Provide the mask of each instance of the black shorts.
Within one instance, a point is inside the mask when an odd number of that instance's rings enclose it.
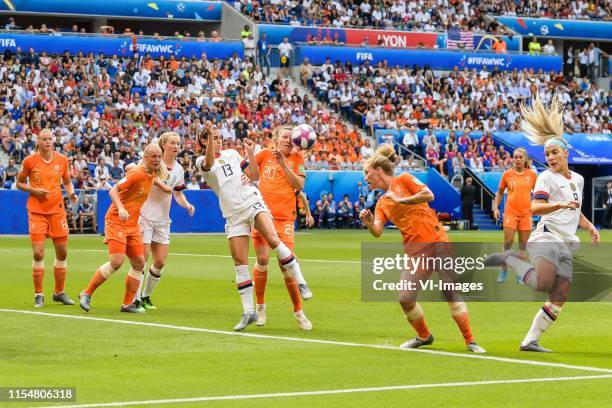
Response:
[[[280,66],[283,67],[287,67],[287,69],[290,65],[290,58],[288,57],[281,56],[280,61]]]

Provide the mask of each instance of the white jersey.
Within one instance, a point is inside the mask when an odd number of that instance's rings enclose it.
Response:
[[[149,195],[140,212],[140,215],[150,221],[161,222],[170,222],[170,211],[173,194],[169,194],[163,191],[160,187],[153,185]],[[174,191],[181,191],[185,189],[184,170],[180,164],[175,161],[171,169],[167,168],[168,174],[168,178],[164,183]]]
[[[261,200],[261,195],[256,187],[250,184],[246,185],[242,182],[243,169],[246,167],[247,163],[236,150],[230,149],[221,151],[220,157],[215,159],[213,166],[207,171],[203,171],[204,179],[218,196],[222,213],[225,219],[239,213],[255,203]],[[196,161],[196,168],[201,169],[205,162],[205,157],[201,156]]]
[[[575,210],[569,209],[560,209],[554,212],[542,216],[534,232],[528,241],[537,243],[539,235],[548,232],[560,241],[568,243],[579,242],[579,239],[576,234],[581,214],[583,195],[584,180],[582,176],[572,171],[569,179],[562,175],[554,172],[549,169],[539,175],[535,185],[533,198],[546,200],[550,203],[556,203],[570,201],[577,201],[581,206]]]

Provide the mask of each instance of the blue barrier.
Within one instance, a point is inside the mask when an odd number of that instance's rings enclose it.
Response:
[[[427,179],[426,184],[434,194],[435,200],[429,204],[438,212],[446,212],[457,218],[461,217],[461,201],[459,192],[449,183],[447,179],[440,175],[436,170],[429,168],[427,174]]]
[[[187,211],[173,202],[170,215],[172,220],[171,231],[176,233],[185,232],[201,233],[206,232],[220,232],[224,231],[225,222],[222,216],[217,197],[212,190],[184,190],[187,199],[196,207],[196,213],[193,218],[189,217]],[[306,171],[307,183],[304,190],[309,199],[312,208],[320,197],[322,191],[333,193],[336,202],[341,201],[344,194],[348,194],[352,203],[358,200],[358,193],[357,182],[361,181],[365,184],[362,171],[339,171],[335,172],[321,171]],[[26,204],[28,195],[24,192],[13,190],[0,190],[0,211],[3,215],[4,220],[0,225],[0,234],[28,234],[28,227]],[[457,209],[460,203],[459,194],[447,181],[436,172],[430,169],[429,172],[410,172],[422,182],[429,185],[436,196],[432,206],[435,210],[458,215]],[[104,218],[111,203],[108,191],[102,190],[97,192],[97,209],[98,233],[104,234]]]
[[[4,33],[0,36],[0,49],[15,52],[18,47],[25,53],[31,47],[38,53],[44,51],[48,54],[62,54],[67,49],[71,54],[92,52],[96,54],[114,55],[128,57],[132,57],[135,53],[132,49],[132,37],[87,36],[81,35],[63,34],[58,36],[54,35],[47,35]],[[220,42],[200,41],[193,39],[181,39],[175,38],[162,40],[138,38],[136,45],[137,52],[141,55],[148,53],[154,58],[173,55],[177,58],[183,57],[190,58],[194,56],[199,58],[202,53],[206,53],[209,59],[227,59],[235,52],[243,57],[243,44],[239,41],[228,41]]]
[[[0,2],[0,11],[11,12],[16,14],[23,13],[64,14],[70,15],[103,16],[160,19],[174,20],[178,19],[200,21],[198,20],[220,21],[222,5],[220,2],[183,0],[179,2],[171,0],[157,0],[153,1],[145,0],[90,0],[86,1],[80,0],[13,0]]]
[[[408,130],[382,129],[378,129],[375,131],[377,143],[386,143],[391,142],[391,138],[396,143],[402,144],[404,135],[411,131]],[[450,130],[433,130],[433,134],[441,145],[446,144],[446,138],[450,135]],[[417,130],[416,133],[419,143],[422,143],[423,138],[428,132],[425,130]],[[480,139],[482,135],[482,131],[473,131],[467,135],[472,139]],[[457,139],[464,133],[461,131],[454,131]]]
[[[481,70],[485,66],[489,69],[497,68],[502,71],[530,69],[558,72],[562,70],[562,59],[558,56],[552,56],[520,54],[504,54],[458,51],[439,51],[423,49],[413,50],[401,49],[370,48],[329,46],[314,46],[302,45],[297,48],[298,55],[297,62],[307,57],[313,65],[322,65],[328,57],[334,61],[338,60],[343,62],[350,61],[354,64],[358,64],[368,61],[373,65],[386,60],[389,66],[410,66],[417,65],[421,66],[428,64],[433,70],[450,70],[455,67]]]
[[[171,228],[171,232],[191,232],[195,233],[212,232],[223,232],[225,223],[215,193],[211,190],[185,190],[184,193],[189,202],[196,208],[196,212],[193,218],[188,215],[187,211],[174,202],[171,207],[170,216],[172,220]],[[110,199],[108,191],[98,191],[98,202],[97,207],[98,221],[98,233],[104,234],[104,217],[110,205]]]
[[[0,212],[2,215],[2,222],[0,222],[0,234],[29,234],[28,225],[26,203],[28,198],[27,194],[17,190],[0,190]]]
[[[612,22],[597,21],[589,20],[585,21],[571,20],[559,20],[540,18],[500,17],[496,17],[496,20],[505,25],[520,35],[528,36],[549,37],[573,39],[598,40],[609,41],[612,37]]]

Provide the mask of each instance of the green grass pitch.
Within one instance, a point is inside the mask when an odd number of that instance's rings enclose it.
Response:
[[[45,287],[46,305],[43,309],[32,309],[31,256],[28,237],[2,237],[0,245],[0,386],[68,386],[77,388],[77,401],[58,405],[124,403],[116,406],[247,407],[397,407],[402,406],[539,407],[612,406],[612,303],[567,303],[557,322],[543,337],[542,343],[556,352],[544,355],[518,352],[517,347],[530,325],[539,303],[469,303],[470,318],[477,341],[488,350],[485,358],[467,358],[462,338],[444,303],[423,303],[426,319],[436,339],[431,348],[435,353],[403,351],[393,348],[414,335],[396,303],[365,303],[360,300],[360,242],[378,242],[364,231],[311,231],[297,234],[296,252],[302,261],[302,269],[315,295],[304,307],[315,328],[310,333],[298,330],[278,267],[271,263],[267,290],[268,322],[264,328],[250,326],[245,333],[262,336],[233,335],[232,328],[242,313],[234,282],[234,273],[225,238],[220,234],[173,236],[165,274],[153,298],[158,309],[142,315],[119,314],[127,264],[93,295],[91,312],[51,303],[53,251],[47,246]],[[105,247],[98,236],[72,236],[69,245],[67,291],[75,300],[99,264],[106,261]],[[458,232],[450,234],[452,241],[482,241],[501,242],[501,232]],[[0,407],[53,406],[53,403],[0,403]],[[399,242],[399,232],[388,229],[381,239],[387,242]],[[612,234],[603,234],[603,241],[612,242]],[[125,324],[121,322],[141,322],[153,325]],[[38,314],[17,313],[13,311],[42,312]]]

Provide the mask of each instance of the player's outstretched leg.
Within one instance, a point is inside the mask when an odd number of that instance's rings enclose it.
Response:
[[[533,321],[530,329],[522,342],[521,342],[519,350],[521,351],[544,352],[551,352],[552,350],[543,347],[539,345],[539,340],[541,336],[556,320],[561,311],[562,307],[554,304],[548,300],[536,314]]]
[[[419,348],[419,347],[432,344],[434,340],[433,336],[430,332],[425,322],[423,310],[418,302],[400,300],[400,303],[404,312],[405,317],[417,333],[416,337],[401,344],[399,348]]]
[[[485,349],[477,344],[474,339],[469,321],[469,317],[466,304],[462,301],[457,301],[448,303],[451,314],[462,334],[468,351],[476,353],[486,353]]]
[[[119,269],[123,261],[123,255],[111,255],[112,260],[100,266],[93,275],[87,287],[81,293],[79,297],[80,299],[80,307],[89,313],[90,309],[91,297],[98,287],[104,283],[115,271]]]
[[[305,300],[311,299],[313,295],[302,274],[300,266],[295,255],[279,238],[269,213],[265,212],[260,212],[255,219],[255,226],[262,235],[268,244],[276,253],[281,267],[287,270],[297,281],[301,296]]]

